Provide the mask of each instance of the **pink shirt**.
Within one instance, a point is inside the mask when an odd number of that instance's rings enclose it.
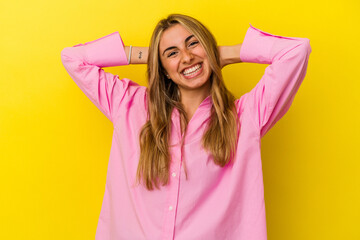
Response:
[[[170,171],[170,183],[159,190],[148,191],[143,185],[134,186],[140,150],[139,145],[139,133],[147,118],[147,88],[132,81],[104,71],[101,67],[127,65],[127,58],[119,32],[115,32],[96,40],[63,49],[61,53],[62,62],[70,76],[91,101],[100,109],[113,124],[114,128],[104,196],[95,238],[99,240],[141,239],[212,240],[226,239],[231,240],[263,240],[267,238],[261,154],[261,139],[288,110],[305,76],[311,47],[308,38],[284,37],[270,34],[255,28],[250,24],[241,47],[240,58],[243,62],[269,64],[260,80],[254,88],[235,101],[236,106],[241,125],[239,141],[234,163],[221,167],[214,164],[213,158],[201,148],[201,138],[209,121],[212,100],[210,96],[204,99],[189,122],[184,148],[182,153],[180,147],[180,126],[178,110],[174,110],[172,116],[171,151],[172,161]],[[186,180],[182,163],[185,159],[188,172],[188,180]]]

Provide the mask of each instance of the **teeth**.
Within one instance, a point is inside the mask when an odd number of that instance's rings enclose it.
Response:
[[[199,69],[200,69],[201,65],[202,64],[197,64],[197,65],[191,68],[188,68],[183,71],[183,74],[186,75],[192,74],[194,72]]]

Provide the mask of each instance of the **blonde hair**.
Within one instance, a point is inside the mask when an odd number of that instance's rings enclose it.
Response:
[[[168,184],[169,180],[169,171],[171,160],[171,156],[169,152],[169,144],[171,129],[171,115],[174,108],[178,108],[181,119],[185,124],[184,132],[186,133],[188,121],[181,99],[179,88],[173,81],[166,78],[165,71],[161,63],[159,53],[159,45],[161,37],[164,31],[176,24],[180,24],[195,36],[206,51],[212,72],[210,76],[211,87],[210,91],[213,104],[211,108],[211,116],[208,127],[202,138],[202,144],[203,148],[212,154],[215,164],[223,167],[232,160],[236,149],[239,127],[239,122],[234,104],[235,98],[227,89],[223,81],[220,64],[220,58],[215,38],[205,26],[197,20],[189,16],[178,14],[171,14],[166,18],[159,21],[153,32],[150,43],[147,64],[148,90],[148,120],[142,128],[139,136],[140,146],[140,157],[137,172],[137,182],[143,180],[144,184],[148,190],[154,190],[153,185],[159,189],[159,182],[164,186]],[[183,147],[184,141],[184,137],[181,142],[181,148]],[[186,176],[187,179],[186,165],[184,165]]]

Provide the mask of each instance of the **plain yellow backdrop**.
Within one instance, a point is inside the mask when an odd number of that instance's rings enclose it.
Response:
[[[290,110],[268,133],[262,140],[262,153],[268,240],[340,239],[353,240],[360,239],[360,214],[359,95],[360,85],[358,59],[360,55],[360,17],[360,4],[358,0],[338,1],[292,1],[288,0],[200,1],[120,1],[49,1],[41,0],[23,1],[0,1],[0,66],[1,70],[0,89],[0,207],[0,239],[94,239],[105,187],[106,174],[113,128],[111,123],[86,97],[68,75],[61,62],[60,53],[63,48],[94,40],[118,30],[126,45],[147,46],[156,22],[170,13],[183,13],[198,18],[212,31],[220,46],[242,43],[249,24],[264,31],[283,36],[309,38],[312,49],[306,77],[295,98]],[[227,87],[238,97],[252,89],[260,79],[268,65],[249,63],[243,63],[224,67],[223,72]],[[127,66],[106,68],[108,72],[132,79],[142,85],[147,85],[145,75],[146,65]]]

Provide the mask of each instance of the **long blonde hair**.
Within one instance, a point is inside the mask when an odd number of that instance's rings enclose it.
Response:
[[[232,94],[225,86],[221,72],[220,59],[215,38],[205,26],[197,20],[191,17],[180,14],[171,14],[166,18],[161,20],[154,29],[149,47],[147,66],[148,88],[148,120],[142,128],[139,136],[140,146],[140,157],[137,172],[137,182],[143,181],[148,190],[153,190],[153,185],[159,189],[159,182],[164,186],[168,184],[169,178],[169,171],[171,160],[171,156],[169,152],[169,144],[171,129],[171,115],[174,108],[178,109],[181,119],[185,124],[184,132],[186,133],[187,126],[189,121],[181,101],[181,95],[178,87],[173,81],[166,78],[165,71],[161,63],[159,55],[159,45],[161,37],[164,31],[176,24],[180,24],[195,36],[203,47],[207,54],[212,72],[210,76],[211,87],[210,91],[213,104],[211,108],[211,114],[208,127],[202,138],[202,145],[205,150],[212,154],[215,164],[223,167],[232,160],[235,153],[239,128],[239,122],[234,104],[235,98]],[[181,143],[181,147],[183,147],[184,137]],[[186,179],[187,178],[186,165],[185,166]]]

